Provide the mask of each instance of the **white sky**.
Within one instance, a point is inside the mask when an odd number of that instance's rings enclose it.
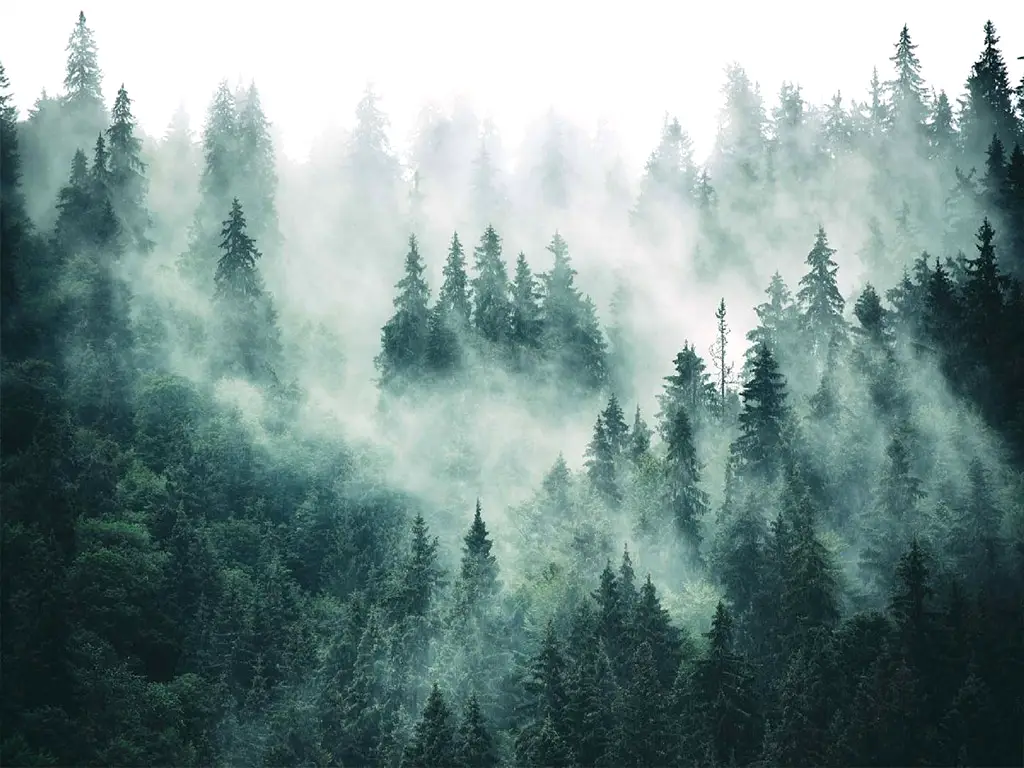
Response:
[[[350,125],[356,103],[367,81],[373,79],[392,122],[392,141],[404,146],[419,107],[431,99],[447,105],[457,93],[468,95],[481,114],[495,118],[508,148],[516,146],[525,125],[552,105],[589,128],[605,117],[625,142],[630,164],[636,169],[655,144],[665,110],[677,114],[702,156],[711,146],[725,64],[736,59],[772,100],[784,78],[802,84],[807,99],[821,103],[839,87],[846,98],[862,99],[874,64],[886,78],[893,46],[903,23],[908,23],[929,84],[959,96],[971,64],[981,50],[985,18],[994,20],[1015,85],[1024,64],[1024,2],[993,0],[979,7],[972,3],[874,0],[839,5],[826,17],[823,2],[683,2],[635,0],[627,4],[524,0],[500,4],[483,0],[433,0],[426,2],[296,0],[266,5],[215,0],[157,3],[122,0],[9,0],[0,23],[0,52],[20,109],[26,110],[44,87],[54,94],[62,89],[66,42],[81,8],[96,36],[108,101],[123,80],[135,103],[135,112],[147,133],[161,135],[176,107],[184,103],[198,129],[218,80],[256,79],[269,118],[282,133],[286,154],[303,160],[314,138],[332,124]]]

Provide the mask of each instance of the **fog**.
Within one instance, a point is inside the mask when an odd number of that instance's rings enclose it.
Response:
[[[990,138],[967,106],[953,107],[958,139],[943,143],[940,92],[955,106],[981,44],[983,20],[972,8],[868,3],[830,29],[816,8],[714,7],[677,16],[641,2],[625,16],[519,3],[506,11],[462,2],[411,8],[382,4],[332,11],[302,3],[274,12],[185,3],[171,12],[103,2],[85,10],[102,74],[102,104],[72,100],[60,63],[78,7],[58,2],[11,8],[0,41],[18,119],[21,189],[38,263],[18,253],[19,333],[37,316],[54,354],[64,403],[83,429],[103,435],[120,407],[131,427],[108,433],[124,456],[115,498],[153,499],[207,459],[160,458],[146,419],[174,423],[210,449],[223,476],[176,503],[209,522],[219,555],[249,546],[230,532],[237,521],[273,517],[287,547],[333,548],[309,566],[295,550],[284,568],[317,570],[307,594],[319,675],[381,627],[352,618],[404,554],[389,510],[368,514],[382,541],[364,563],[360,533],[309,534],[322,511],[394,493],[403,516],[421,513],[441,545],[437,559],[454,576],[477,501],[493,542],[503,592],[493,611],[510,625],[506,657],[475,667],[447,624],[415,663],[394,739],[408,741],[431,680],[462,705],[476,675],[513,676],[550,618],[566,635],[574,611],[627,547],[638,576],[650,574],[675,624],[696,636],[710,628],[720,599],[735,608],[754,657],[757,617],[727,573],[746,514],[765,530],[803,503],[813,507],[813,529],[837,574],[836,600],[845,615],[888,606],[893,569],[913,540],[926,542],[944,576],[968,567],[958,543],[961,510],[983,496],[974,464],[981,466],[1008,572],[1024,529],[1024,491],[1013,367],[992,362],[1019,349],[1010,318],[991,348],[977,349],[966,260],[978,256],[982,220],[992,220],[1008,319],[1019,303],[1017,198],[986,196],[992,174]],[[139,187],[108,206],[118,226],[111,268],[126,291],[89,304],[91,224],[69,236],[69,172],[77,149],[89,159],[123,82],[140,145]],[[247,236],[256,250],[251,315],[231,326],[224,311],[226,258]],[[265,710],[220,720],[223,760],[247,762],[277,725]],[[890,59],[905,17],[909,18],[924,78],[917,115],[901,99]],[[630,428],[636,408],[653,431],[650,446],[599,465],[613,396]],[[991,5],[1013,86],[1024,76],[1024,14],[1013,3]],[[752,447],[750,420],[778,363],[785,393],[772,447]],[[474,307],[462,326],[438,299],[450,282],[452,237],[458,234]],[[965,329],[963,347],[944,349],[936,262],[950,270]],[[325,689],[312,674],[266,694],[280,707],[308,707]],[[520,253],[530,270],[537,341],[518,334]],[[505,325],[490,339],[486,313],[489,270],[498,270]],[[484,711],[513,743],[512,705],[490,687]],[[274,490],[244,501],[218,497],[247,473]],[[93,328],[109,315],[124,322],[129,343],[97,342]],[[884,334],[861,311],[869,283],[885,305]],[[271,534],[253,533],[262,574],[280,554]],[[887,517],[886,488],[902,484],[906,517]],[[790,307],[775,306],[766,290],[778,273],[793,297]],[[466,582],[465,564],[437,605],[456,606]],[[1003,144],[1008,159],[1024,120],[1011,112]],[[683,372],[690,347],[709,378]],[[563,457],[571,474],[566,489],[551,491]],[[958,199],[970,167],[979,192]],[[725,302],[725,350],[715,311]]]

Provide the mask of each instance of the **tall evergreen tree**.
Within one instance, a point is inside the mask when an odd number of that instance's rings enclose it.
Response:
[[[489,225],[475,250],[477,275],[472,282],[474,303],[474,326],[483,339],[493,344],[501,344],[507,341],[509,330],[511,309],[508,294],[508,278],[507,269],[502,257],[501,239],[493,227]]]
[[[100,131],[105,121],[105,110],[102,92],[102,74],[98,61],[98,55],[93,31],[88,27],[84,12],[80,12],[77,22],[67,44],[67,59],[64,82],[65,93],[64,102],[71,111],[75,128],[75,138],[80,139]]]
[[[1017,129],[1012,102],[1012,90],[1006,65],[998,45],[999,39],[993,22],[987,21],[984,27],[984,48],[979,58],[973,65],[966,84],[967,90],[960,121],[964,150],[969,162],[979,161],[994,134],[1004,146],[1011,146],[1016,137]]]
[[[438,295],[437,304],[443,315],[451,317],[460,328],[468,328],[472,313],[472,304],[470,293],[469,281],[466,270],[466,261],[463,248],[456,231],[452,237],[446,261],[442,271],[443,279]]]
[[[247,223],[239,200],[235,198],[232,203],[231,211],[222,228],[220,246],[222,254],[217,263],[215,277],[215,298],[219,305],[226,332],[222,338],[228,367],[240,366],[247,375],[263,380],[273,379],[275,362],[280,353],[276,316],[269,296],[265,292],[257,264],[262,255],[247,232]]]
[[[732,365],[727,362],[729,328],[726,322],[726,307],[724,297],[715,312],[716,324],[716,340],[711,349],[713,363],[716,373],[716,379],[719,411],[724,415],[726,404],[726,391],[732,372]]]
[[[382,385],[388,385],[397,380],[415,376],[422,371],[427,358],[429,335],[429,288],[423,276],[425,269],[415,236],[410,235],[405,262],[405,275],[396,285],[398,292],[394,301],[395,312],[382,329],[382,349],[375,361]]]
[[[890,59],[894,66],[896,77],[888,85],[891,109],[889,117],[893,130],[906,134],[914,132],[919,136],[923,134],[928,111],[924,81],[921,75],[921,64],[915,52],[918,46],[912,43],[908,27],[904,25],[900,33],[899,39],[895,46],[895,53]]]
[[[473,520],[469,530],[464,539],[463,554],[461,564],[461,582],[465,599],[471,605],[495,595],[500,587],[498,579],[498,566],[495,556],[491,553],[492,543],[485,524],[482,519],[480,501],[477,499]]]
[[[455,765],[459,768],[498,768],[499,759],[493,738],[484,719],[477,699],[474,694],[467,702],[464,713],[456,734],[456,744]]]
[[[674,360],[675,373],[665,378],[664,392],[659,396],[661,430],[664,435],[674,422],[676,413],[681,410],[686,412],[691,424],[699,428],[706,420],[707,416],[715,401],[715,388],[706,369],[705,363],[689,342],[684,342],[683,350],[677,354]]]
[[[832,345],[844,341],[846,325],[843,318],[844,300],[838,289],[836,281],[837,265],[832,258],[836,251],[829,247],[827,237],[823,227],[819,227],[814,246],[807,257],[808,273],[801,279],[797,299],[803,308],[802,327],[808,338],[812,352],[824,359]]]
[[[254,82],[236,98],[238,167],[236,171],[239,183],[237,192],[245,203],[254,237],[262,243],[271,245],[273,253],[276,249],[279,235],[275,200],[277,181],[274,146],[270,130],[270,124],[265,115],[255,83]]]
[[[525,350],[538,350],[541,344],[543,331],[537,282],[527,262],[524,254],[521,251],[517,258],[515,271],[511,288],[511,332],[510,341],[520,353]]]
[[[436,683],[432,688],[421,718],[415,727],[413,738],[406,748],[402,760],[402,768],[448,768],[454,764],[456,754],[455,727],[451,713]]]
[[[136,122],[131,110],[131,101],[122,83],[115,99],[111,124],[106,133],[109,156],[110,182],[114,207],[130,240],[129,246],[140,252],[149,251],[153,246],[147,235],[150,219],[146,201],[147,188],[144,163],[141,158],[141,141],[135,134]]]
[[[547,354],[553,359],[560,374],[588,390],[600,388],[607,381],[606,343],[597,319],[593,302],[582,294],[575,284],[576,271],[573,267],[566,241],[556,232],[547,249],[555,259],[552,269],[544,275],[544,290],[542,304],[542,315],[544,326],[544,347]]]
[[[777,358],[782,355],[798,322],[798,312],[786,283],[777,271],[772,277],[766,292],[768,300],[754,308],[759,324],[745,335],[750,345],[744,356],[743,379],[749,381],[753,362],[761,345],[767,345]]]
[[[677,530],[694,557],[698,557],[701,543],[700,521],[707,510],[707,496],[700,487],[700,470],[690,420],[684,409],[678,409],[667,426],[665,437],[667,449],[665,466],[666,476],[666,504]]]
[[[18,140],[18,120],[17,109],[12,102],[10,83],[0,62],[0,250],[4,254],[0,264],[0,328],[4,333],[5,346],[9,345],[12,338],[9,334],[20,292],[18,271],[25,254],[24,250],[30,230],[30,224],[27,218],[22,190],[21,161]]]
[[[586,449],[586,464],[588,476],[594,488],[607,503],[615,507],[623,500],[616,476],[615,452],[603,414],[598,416],[595,425],[592,438]]]
[[[741,394],[744,407],[739,417],[740,433],[732,448],[745,470],[769,480],[775,477],[781,467],[786,446],[784,442],[789,415],[787,403],[785,380],[769,347],[761,344],[753,363],[751,377]]]

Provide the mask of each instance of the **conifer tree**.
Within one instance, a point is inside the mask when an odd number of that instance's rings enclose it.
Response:
[[[406,747],[402,761],[403,768],[448,768],[453,765],[456,757],[455,731],[451,713],[436,683],[434,683],[420,720],[415,727],[412,741]]]
[[[616,396],[613,392],[609,398],[607,405],[602,414],[604,426],[612,454],[617,459],[626,451],[629,429],[624,419],[624,414]]]
[[[677,530],[694,557],[698,557],[701,541],[700,520],[707,511],[707,497],[700,487],[700,469],[696,453],[690,421],[685,409],[678,409],[666,429],[667,454],[665,463],[666,479],[666,503]]]
[[[228,366],[239,365],[246,374],[259,379],[274,378],[274,364],[280,352],[275,312],[269,296],[265,293],[262,279],[256,263],[262,255],[247,232],[247,223],[239,200],[235,198],[228,218],[222,226],[220,247],[222,254],[217,264],[214,278],[215,298],[221,308],[221,319],[226,331],[222,339]]]
[[[502,258],[501,239],[493,227],[489,225],[475,250],[477,275],[472,282],[474,303],[474,325],[481,337],[492,344],[501,344],[507,341],[509,331],[511,310],[508,294],[508,278],[506,266]]]
[[[231,92],[226,81],[221,81],[209,107],[202,137],[204,165],[200,180],[204,207],[219,207],[233,192],[235,185],[235,176],[240,165],[238,116],[235,98]]]
[[[807,336],[813,353],[823,358],[834,343],[842,342],[845,338],[845,322],[843,318],[844,299],[838,289],[836,281],[837,266],[832,257],[836,251],[830,248],[824,228],[819,226],[815,243],[806,260],[809,270],[801,280],[797,298],[803,310],[802,329]]]
[[[728,338],[729,330],[726,320],[726,309],[724,297],[722,298],[715,314],[717,323],[716,332],[716,340],[711,349],[713,364],[716,371],[718,402],[719,413],[724,414],[726,405],[726,389],[732,373],[732,366],[727,363]]]
[[[674,360],[675,373],[665,378],[664,392],[658,398],[661,411],[659,415],[660,430],[664,436],[674,422],[676,413],[681,410],[686,412],[691,424],[699,426],[703,424],[715,398],[715,388],[706,369],[705,363],[689,342],[684,342],[683,350],[677,354]]]
[[[516,350],[538,350],[541,344],[543,330],[537,282],[529,267],[524,254],[521,251],[517,258],[515,271],[511,288],[511,333],[510,340]]]
[[[433,599],[442,583],[443,573],[438,562],[439,539],[435,536],[431,538],[425,521],[421,514],[417,514],[413,521],[411,546],[402,573],[398,597],[402,615],[425,617],[432,606]]]
[[[887,461],[880,480],[875,505],[875,526],[866,531],[868,542],[861,556],[862,566],[883,590],[891,583],[896,565],[919,527],[918,515],[920,502],[924,495],[920,481],[912,473],[910,461],[903,436],[898,434],[892,437],[887,448]]]
[[[997,263],[994,242],[995,233],[987,217],[977,232],[977,256],[967,261],[967,273],[963,291],[966,314],[964,319],[968,346],[989,358],[982,361],[992,364],[1000,351],[992,343],[999,336],[1004,308],[1002,285],[1004,280]],[[992,351],[986,356],[984,351]]]
[[[245,203],[254,237],[262,243],[269,244],[276,250],[278,235],[277,227],[276,198],[277,175],[275,167],[275,154],[269,123],[264,113],[256,84],[252,84],[236,98],[236,118],[238,165],[236,172],[238,191]]]
[[[1012,91],[1005,62],[998,46],[999,39],[992,21],[987,21],[984,27],[984,48],[978,60],[974,63],[967,81],[967,93],[960,120],[964,151],[970,162],[981,158],[993,135],[997,136],[1003,146],[1011,146],[1016,136],[1017,128],[1012,106]]]
[[[455,764],[458,768],[497,768],[499,761],[493,738],[484,719],[476,695],[469,698],[456,735]]]
[[[889,117],[893,131],[904,133],[923,131],[928,110],[920,62],[915,52],[918,46],[912,43],[908,27],[904,25],[900,33],[899,39],[895,46],[895,53],[890,59],[894,66],[896,77],[888,85],[890,96],[890,112]]]
[[[615,452],[602,414],[598,416],[594,428],[593,436],[587,447],[586,456],[586,464],[588,476],[594,488],[603,499],[612,506],[616,506],[621,502],[622,496],[616,478]]]
[[[781,355],[790,338],[791,333],[795,330],[799,318],[789,290],[780,274],[776,272],[772,277],[770,284],[766,290],[768,300],[754,308],[760,324],[746,334],[750,346],[745,354],[743,376],[744,380],[749,381],[751,374],[753,362],[761,345],[768,345],[776,359]]]
[[[544,293],[542,303],[542,315],[544,326],[544,349],[554,361],[559,373],[587,390],[599,389],[607,380],[606,344],[596,316],[596,311],[590,297],[584,297],[575,284],[576,271],[573,267],[566,241],[556,232],[547,249],[555,259],[552,269],[544,275]]]
[[[396,285],[398,292],[394,301],[395,312],[382,329],[382,350],[375,360],[382,385],[387,385],[399,379],[405,379],[422,371],[427,359],[429,335],[429,288],[423,276],[425,269],[415,236],[410,235],[405,262],[405,275]]]
[[[473,605],[496,594],[499,589],[497,560],[491,552],[492,542],[481,516],[481,504],[477,499],[473,520],[469,530],[464,539],[463,554],[461,564],[461,584],[464,591],[464,597],[469,605]]]
[[[438,294],[437,305],[443,317],[450,318],[460,330],[468,328],[472,313],[472,304],[470,296],[469,282],[466,270],[466,262],[462,245],[456,231],[452,237],[446,262],[442,270],[443,280]]]
[[[136,121],[131,111],[131,101],[122,83],[115,99],[111,124],[106,133],[109,152],[110,183],[114,207],[130,239],[130,246],[142,253],[150,250],[153,245],[146,234],[151,221],[146,206],[146,188],[145,165],[141,158],[141,142],[135,134]]]
[[[636,463],[646,454],[650,447],[652,432],[643,418],[641,413],[640,406],[637,405],[633,424],[629,434],[628,443],[628,453],[633,462]]]
[[[952,155],[956,147],[957,135],[954,126],[954,119],[953,110],[946,92],[942,90],[933,99],[933,104],[927,127],[927,132],[931,160],[948,160]]]
[[[784,441],[789,415],[787,403],[785,381],[769,347],[763,344],[758,347],[752,367],[751,377],[741,394],[744,407],[739,417],[740,433],[733,446],[733,450],[739,459],[744,470],[768,480],[773,479],[781,467],[785,447]]]
[[[87,135],[93,135],[103,127],[105,115],[102,91],[102,73],[99,67],[97,49],[93,32],[87,25],[84,12],[80,12],[77,22],[67,44],[67,59],[64,82],[65,93],[64,102],[71,111],[75,124],[76,138],[83,138]]]
[[[874,345],[882,345],[886,341],[888,329],[886,318],[887,312],[882,305],[880,297],[873,286],[868,282],[855,303],[854,314],[861,326],[854,330]]]
[[[9,81],[0,62],[0,251],[4,254],[0,264],[0,324],[5,340],[8,345],[13,337],[8,333],[21,292],[18,273],[21,262],[25,255],[23,250],[30,232],[30,225],[26,217],[25,202],[22,190],[21,160],[18,141],[18,119],[17,110],[12,101]]]

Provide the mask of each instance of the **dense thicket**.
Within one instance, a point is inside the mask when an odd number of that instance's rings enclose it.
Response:
[[[684,339],[659,393],[636,393],[643,299],[620,284],[607,331],[577,278],[588,262],[551,226],[543,271],[504,250],[508,209],[495,159],[501,147],[490,128],[438,119],[422,138],[408,206],[394,192],[403,183],[373,91],[366,91],[339,171],[346,181],[339,231],[383,261],[403,271],[375,358],[381,408],[366,418],[404,444],[423,401],[445,414],[428,428],[428,450],[397,467],[403,476],[456,445],[455,457],[432,480],[452,493],[409,492],[370,441],[315,428],[304,415],[336,375],[319,357],[341,356],[330,336],[285,317],[271,288],[300,265],[278,227],[276,155],[256,87],[216,90],[198,148],[179,119],[148,164],[124,85],[106,115],[96,45],[82,14],[70,38],[64,95],[42,98],[21,122],[0,66],[0,251],[2,255],[2,686],[0,760],[4,765],[650,766],[655,765],[1021,765],[1024,753],[1024,82],[1014,89],[991,22],[956,111],[947,95],[928,92],[907,26],[898,34],[889,82],[876,71],[867,103],[809,105],[789,82],[771,113],[741,67],[729,68],[718,142],[706,165],[698,164],[680,122],[667,120],[634,202],[621,205],[637,242],[669,254],[677,227],[690,228],[695,281],[752,264],[750,227],[796,209],[796,218],[761,229],[772,248],[798,234],[804,270],[791,284],[775,271],[744,351],[733,345],[723,297],[709,361]],[[501,510],[476,467],[496,465],[464,451],[465,423],[515,431],[522,414],[498,420],[502,380],[524,391],[556,431],[582,409],[593,426],[577,472],[561,454],[526,501]],[[859,256],[868,277],[847,297],[837,279],[848,262],[816,215],[822,200],[837,205],[867,233]],[[571,144],[558,128],[544,138],[539,185],[548,215],[573,205]],[[405,233],[445,196],[461,195],[478,232]],[[186,184],[192,221],[151,201],[151,165],[165,169],[161,201]],[[432,291],[426,255],[446,252],[440,281]],[[358,286],[337,285],[336,302],[362,302]],[[651,425],[634,399],[657,395]],[[609,174],[607,200],[624,202]]]

